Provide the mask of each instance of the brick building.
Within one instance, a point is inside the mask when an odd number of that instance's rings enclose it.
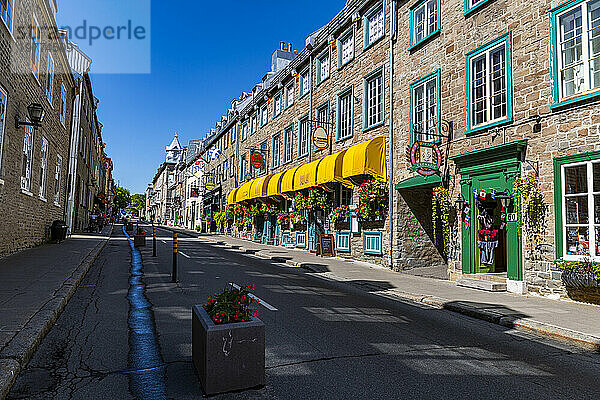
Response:
[[[67,41],[64,35],[55,28],[56,1],[10,1],[0,2],[0,212],[3,218],[0,228],[0,256],[39,244],[49,239],[52,221],[65,219],[65,212],[70,124],[75,84],[65,52]],[[28,107],[33,104],[40,104],[44,111],[44,117],[40,127],[17,125],[15,121],[28,121]]]
[[[566,293],[555,261],[596,260],[600,255],[600,129],[600,0],[543,1],[471,0],[426,0],[411,2],[350,0],[332,20],[307,38],[305,48],[297,53],[283,43],[273,54],[271,70],[256,84],[235,100],[204,140],[200,154],[205,177],[201,191],[206,219],[234,204],[250,207],[266,203],[282,213],[296,213],[297,195],[312,187],[324,188],[332,208],[348,205],[352,216],[335,225],[327,212],[302,213],[300,224],[278,223],[274,216],[260,210],[231,233],[261,242],[315,249],[318,234],[333,233],[337,255],[376,262],[397,270],[458,280],[458,284],[560,296]],[[360,218],[359,185],[372,177],[384,181],[390,187],[385,218]],[[524,188],[541,195],[529,197]],[[326,147],[319,151],[319,139]]]

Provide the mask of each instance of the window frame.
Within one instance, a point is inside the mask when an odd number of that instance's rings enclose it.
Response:
[[[272,99],[273,105],[273,109],[272,111],[273,115],[273,119],[280,115],[283,109],[281,101],[282,97],[281,90],[274,95]],[[279,99],[279,112],[277,112],[277,99]]]
[[[591,244],[597,245],[595,242],[595,227],[600,224],[594,223],[593,206],[593,201],[594,193],[598,194],[600,192],[594,192],[593,187],[593,164],[600,163],[600,151],[594,151],[568,156],[559,157],[554,159],[554,178],[555,222],[555,255],[557,260],[579,261],[585,258],[590,258],[595,261],[600,261],[600,256],[585,255],[566,255],[566,231],[567,233],[565,198],[565,187],[566,181],[564,173],[564,168],[585,165],[587,168],[587,177],[588,191],[584,193],[588,198],[588,224],[569,224],[586,226],[588,230],[592,227],[592,231],[588,231],[589,244],[588,248],[590,251],[594,249]],[[589,174],[591,168],[592,174]]]
[[[309,117],[308,113],[298,119],[298,133],[297,138],[298,136],[297,151],[297,159],[305,157],[309,154],[310,150],[310,126]],[[304,149],[301,148],[303,134],[302,136],[302,123],[306,123],[307,130],[306,135],[306,148]]]
[[[21,152],[22,158],[22,162],[21,166],[23,167],[23,163],[25,162],[24,157],[27,157],[26,175],[24,177],[21,170],[21,181],[20,186],[21,190],[28,194],[31,194],[32,177],[33,169],[33,157],[35,134],[35,130],[29,126],[25,126],[23,132],[24,146]],[[25,136],[29,134],[30,135],[29,148],[25,152]]]
[[[256,113],[252,113],[250,117],[250,131],[248,136],[250,136],[257,132],[256,131],[258,127],[258,119]]]
[[[32,18],[32,28],[30,33],[31,35],[31,42],[32,48],[34,44],[36,44],[35,40],[38,39],[37,46],[37,50],[34,59],[30,59],[30,69],[39,84],[40,63],[41,55],[41,28],[37,19],[35,13],[33,13]],[[34,31],[37,34],[34,38]]]
[[[271,169],[278,168],[280,166],[281,154],[281,142],[282,132],[280,131],[272,136],[271,141]],[[277,143],[277,146],[274,144]]]
[[[268,122],[268,107],[265,103],[265,105],[261,106],[260,111],[260,118],[261,128],[265,126]]]
[[[57,158],[55,168],[55,179],[53,204],[56,206],[60,206],[60,194],[62,179],[62,175],[63,159],[61,155],[57,153]]]
[[[379,256],[383,255],[382,232],[368,232],[364,231],[363,234],[363,253],[371,255],[379,255]],[[367,248],[367,244],[370,239],[378,239],[374,242],[379,244],[379,249],[373,248]]]
[[[353,97],[354,89],[353,84],[338,93],[336,97],[337,110],[336,111],[336,142],[338,142],[353,137],[354,117],[354,104]],[[341,129],[341,108],[340,106],[342,97],[346,97],[344,96],[349,95],[350,99],[350,112],[349,110],[350,118],[350,134],[343,136],[340,135]]]
[[[383,125],[385,122],[385,78],[384,69],[383,65],[366,75],[363,79],[363,108],[362,113],[363,131],[367,130]],[[368,123],[369,117],[369,94],[368,86],[370,81],[376,78],[379,74],[381,77],[381,120],[371,124]]]
[[[336,231],[335,234],[335,250],[339,252],[345,252],[349,253],[351,250],[351,231]],[[339,242],[340,238],[346,238],[348,243],[348,247],[343,247],[339,246]]]
[[[369,48],[381,40],[386,37],[386,14],[384,5],[382,0],[374,5],[364,14],[363,19],[363,51]],[[369,18],[381,10],[383,19],[383,33],[372,41],[373,42],[369,41]]]
[[[0,112],[0,181],[3,175],[3,152],[5,139],[6,127],[6,118],[8,106],[8,94],[1,85],[0,88],[0,105],[2,105]]]
[[[48,139],[44,136],[42,136],[40,151],[40,174],[39,191],[38,196],[40,200],[46,201],[47,187],[48,157],[49,159],[49,144]]]
[[[293,139],[294,131],[293,124],[291,124],[284,128],[283,132],[282,161],[281,165],[285,165],[289,163],[293,160]],[[287,158],[287,153],[286,149],[289,149],[289,158]],[[287,144],[289,137],[289,147]]]
[[[476,4],[472,4],[473,0],[464,0],[464,15],[465,17],[471,14],[477,10],[494,0],[482,0]]]
[[[1,5],[0,6],[0,19],[12,37],[13,32],[14,18],[14,0],[7,0],[7,6],[3,11]],[[10,20],[8,22],[6,16],[10,16]],[[10,14],[9,12],[10,9]]]
[[[284,98],[285,98],[284,105],[284,110],[287,109],[293,105],[294,105],[295,95],[295,83],[292,81],[286,85],[284,91],[285,91]],[[290,97],[290,87],[292,92]]]
[[[410,98],[409,103],[409,145],[411,145],[415,142],[414,131],[414,108],[415,104],[414,99],[414,93],[415,89],[422,85],[426,85],[430,80],[435,79],[436,83],[437,125],[437,138],[430,143],[440,143],[441,141],[441,70],[437,68],[437,70],[422,77],[410,84],[409,91]]]
[[[465,56],[465,86],[466,108],[466,122],[465,135],[491,128],[500,125],[512,122],[514,117],[513,114],[513,89],[512,66],[512,30],[501,36],[469,52]],[[472,108],[471,101],[471,61],[483,54],[490,54],[493,49],[501,45],[505,45],[505,65],[506,87],[506,116],[495,120],[489,120],[479,125],[473,126],[471,119],[471,112]],[[489,66],[486,62],[486,87],[490,87],[489,78]],[[488,106],[487,113],[491,109],[488,102]],[[486,97],[486,102],[492,97]]]
[[[310,71],[308,67],[303,70],[303,71],[299,73],[299,99],[300,99],[307,95],[311,91],[310,72]],[[307,80],[308,78],[308,88],[306,92],[304,90],[304,81]]]
[[[47,72],[46,89],[46,97],[51,107],[53,108],[53,101],[54,79],[54,61],[52,56],[50,52],[48,52]]]
[[[324,50],[317,56],[316,63],[316,78],[317,76],[316,82],[317,86],[328,79],[331,74],[331,55],[330,50],[328,45],[325,50]],[[321,74],[321,68],[324,58],[329,58],[329,65],[327,69],[327,75],[324,79]]]
[[[559,37],[560,27],[558,23],[560,16],[571,11],[577,7],[581,7],[584,2],[587,10],[587,4],[592,0],[570,0],[559,5],[549,11],[550,23],[550,41],[552,88],[553,105],[551,103],[551,109],[562,107],[574,103],[579,102],[600,96],[600,87],[591,89],[587,88],[582,92],[569,96],[562,96],[561,93],[562,82],[561,77],[561,65]],[[582,62],[584,65],[589,64],[590,59],[588,54],[588,59],[584,58],[584,54],[589,53],[589,38],[588,33],[584,27],[588,25],[587,14],[583,15],[583,7],[582,9]],[[588,75],[590,71],[589,65],[585,66],[585,75]],[[587,40],[585,42],[583,34]]]
[[[441,29],[441,0],[433,0],[437,2],[437,8],[436,29],[426,35],[419,41],[415,41],[415,33],[414,29],[415,13],[417,10],[423,6],[427,9],[427,3],[432,0],[421,0],[410,8],[410,21],[409,40],[409,44],[408,51],[412,50],[422,45],[427,42],[431,39],[436,35],[440,33]]]
[[[67,108],[66,89],[64,83],[61,83],[61,100],[59,113],[60,113],[59,119],[63,126],[64,127],[66,127],[66,106]]]
[[[338,65],[337,69],[340,70],[346,65],[352,62],[356,55],[356,41],[354,33],[354,23],[352,26],[342,33],[337,40],[336,46],[337,48]],[[352,43],[353,50],[352,53],[352,57],[346,61],[347,62],[342,63],[342,42],[350,36],[353,38]]]

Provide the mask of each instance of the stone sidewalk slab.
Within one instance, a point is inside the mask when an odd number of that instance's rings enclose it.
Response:
[[[377,265],[334,257],[320,257],[304,250],[259,244],[245,240],[216,234],[203,234],[178,228],[163,227],[205,240],[215,245],[231,248],[273,261],[304,268],[312,272],[315,277],[348,284],[372,294],[392,299],[409,301],[445,309],[512,328],[531,331],[596,351],[600,353],[600,306],[565,300],[555,300],[532,295],[520,295],[504,292],[489,292],[458,286],[454,282],[395,272]]]
[[[99,234],[81,234],[73,235],[61,244],[48,244],[22,251],[0,259],[0,281],[3,285],[0,289],[0,399],[4,399],[20,371],[27,363],[43,338],[52,327],[96,258],[108,241],[112,233],[112,226],[108,226]]]

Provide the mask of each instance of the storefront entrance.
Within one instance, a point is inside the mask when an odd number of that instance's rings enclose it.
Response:
[[[512,197],[514,180],[520,175],[522,154],[526,145],[526,140],[522,140],[467,153],[452,158],[458,167],[461,175],[461,195],[465,202],[460,217],[462,236],[462,274],[501,274],[513,281],[522,281],[522,246],[521,231]]]

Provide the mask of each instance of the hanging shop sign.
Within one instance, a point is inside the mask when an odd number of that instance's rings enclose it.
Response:
[[[215,189],[214,176],[213,178],[212,174],[207,174],[209,175],[205,175],[204,180],[204,187],[205,191],[211,191]]]
[[[251,164],[255,169],[259,169],[263,167],[264,163],[264,158],[260,151],[255,151],[252,153],[251,160]]]
[[[313,135],[313,144],[317,150],[322,150],[327,148],[329,144],[329,139],[328,134],[325,128],[321,126],[317,127]]]
[[[409,170],[416,172],[423,176],[432,176],[439,172],[442,162],[442,154],[437,144],[426,142],[415,142],[410,148],[408,156],[410,164]]]

